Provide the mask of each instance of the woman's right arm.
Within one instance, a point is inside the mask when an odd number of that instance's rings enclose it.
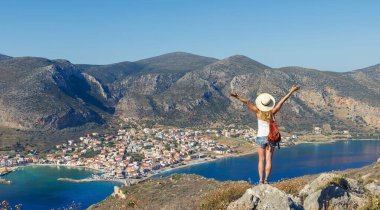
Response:
[[[259,111],[258,108],[251,103],[246,99],[240,97],[235,93],[230,93],[230,97],[231,96],[239,100],[247,105],[249,109],[250,109],[256,113],[260,112]]]
[[[284,102],[296,91],[300,88],[300,85],[294,85],[296,86],[292,86],[292,87],[288,94],[281,99],[281,100],[275,107],[272,111],[273,114],[277,113],[280,109]]]

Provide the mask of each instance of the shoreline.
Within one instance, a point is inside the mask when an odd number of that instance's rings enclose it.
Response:
[[[91,170],[99,172],[104,172],[98,169],[93,168],[86,166],[77,166],[61,164],[36,164],[32,163],[32,164],[21,165],[19,166],[15,166],[15,169],[13,171],[23,168],[28,167],[37,167],[41,166],[50,167],[61,167],[74,168],[78,168],[87,170]]]
[[[221,160],[227,158],[234,158],[243,156],[252,155],[257,153],[257,146],[256,146],[253,151],[249,152],[232,155],[226,156],[221,157],[209,160],[190,163],[173,168],[170,168],[166,170],[160,171],[159,173],[151,175],[147,177],[143,177],[145,178],[140,181],[150,178],[154,176],[158,176],[163,174],[174,170],[192,166],[195,165],[212,162],[214,161]],[[294,144],[283,146],[280,147],[282,148],[286,148],[295,146],[301,144],[325,144],[329,144],[334,143],[340,141],[365,141],[370,140],[379,141],[380,139],[330,139],[332,140],[324,141],[318,141],[312,142],[314,141],[306,142],[294,142]]]
[[[126,181],[123,179],[112,179],[108,180],[104,179],[101,179],[97,180],[99,179],[88,178],[80,179],[64,178],[58,178],[57,181],[68,182],[78,183],[95,182],[119,182],[123,183]]]
[[[0,184],[12,184],[13,182],[9,180],[4,179],[0,179]]]
[[[128,183],[130,184],[134,184],[138,183],[147,179],[153,178],[153,179],[157,178],[162,177],[162,174],[175,170],[200,164],[209,163],[215,161],[222,160],[226,158],[235,158],[243,156],[252,155],[257,153],[257,146],[251,151],[243,153],[235,154],[231,154],[223,156],[216,156],[216,158],[209,158],[209,157],[201,159],[197,159],[186,161],[180,162],[186,164],[173,167],[175,168],[167,167],[163,168],[163,169],[156,173],[152,173],[142,178],[138,179],[118,179],[116,178],[112,180],[104,179],[92,179],[87,178],[78,180],[69,178],[58,178],[57,181],[63,181],[79,183],[82,182],[116,182],[124,184]],[[96,172],[100,172],[104,173],[106,171],[86,166],[78,166],[59,164],[35,164],[31,163],[33,164],[29,164],[17,166],[8,167],[12,169],[8,174],[22,168],[27,167],[43,166],[54,167],[63,167],[80,169],[89,170]],[[332,139],[327,141],[312,141],[298,142],[294,142],[294,144],[281,146],[281,148],[286,148],[294,146],[301,144],[319,144],[334,143],[340,141],[354,141],[373,140],[375,141],[380,139]]]
[[[304,144],[320,144],[329,143],[333,143],[341,141],[379,141],[380,139],[328,139],[330,140],[322,141],[307,141],[295,142],[295,145],[306,143]]]

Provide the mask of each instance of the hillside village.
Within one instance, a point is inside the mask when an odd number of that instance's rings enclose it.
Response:
[[[101,178],[110,180],[143,178],[157,173],[166,168],[173,168],[191,163],[210,160],[221,157],[240,154],[239,147],[242,143],[253,147],[253,143],[256,136],[256,130],[252,129],[225,129],[221,130],[217,129],[200,130],[171,128],[130,128],[128,129],[119,129],[113,134],[105,134],[93,133],[80,137],[78,141],[70,140],[65,143],[56,145],[54,152],[44,155],[40,155],[35,151],[26,155],[18,154],[13,156],[7,155],[0,156],[0,167],[6,167],[19,166],[31,164],[48,164],[72,166],[82,166],[101,171],[103,173]],[[241,143],[232,145],[218,142],[218,138],[230,138],[232,137],[241,139]]]
[[[228,156],[246,154],[254,152],[256,134],[256,130],[251,128],[241,129],[236,128],[212,129],[200,129],[165,127],[155,127],[151,128],[139,126],[121,126],[111,131],[103,134],[97,133],[91,133],[83,136],[76,140],[68,140],[66,143],[55,145],[53,151],[46,154],[42,154],[38,151],[32,150],[27,153],[23,152],[19,152],[13,155],[6,154],[0,156],[0,174],[3,175],[12,171],[12,167],[28,165],[60,165],[91,168],[100,171],[102,175],[92,177],[95,179],[106,180],[127,181],[145,178],[164,171],[183,166],[215,159]],[[347,138],[351,138],[351,133],[347,130],[332,130],[329,125],[324,124],[320,127],[315,125],[309,136],[314,135],[318,136],[323,135],[339,135]],[[304,136],[300,136],[292,134],[285,134],[281,143],[282,146],[288,146],[304,140]]]

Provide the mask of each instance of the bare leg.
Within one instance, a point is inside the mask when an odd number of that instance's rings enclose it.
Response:
[[[258,147],[258,157],[259,155],[258,169],[260,180],[261,181],[263,181],[264,169],[265,152],[265,148]]]
[[[266,165],[265,169],[266,173],[265,180],[268,180],[269,177],[271,172],[272,166],[272,159],[274,151],[274,148],[273,148],[269,146],[268,147],[266,150]]]

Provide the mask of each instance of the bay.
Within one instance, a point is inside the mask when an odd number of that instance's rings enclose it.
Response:
[[[96,172],[89,169],[58,166],[30,166],[26,167],[20,168],[13,172],[2,177],[3,178],[13,181],[14,183],[10,185],[0,185],[0,200],[6,200],[13,206],[16,204],[22,204],[22,209],[34,210],[55,209],[64,207],[70,204],[74,201],[76,204],[80,204],[82,210],[87,207],[104,199],[113,192],[113,186],[120,185],[119,183],[103,182],[80,183],[62,182],[56,180],[59,178],[66,178],[81,179],[89,177]]]
[[[83,209],[104,199],[111,194],[115,185],[120,185],[119,183],[101,182],[83,183],[57,182],[57,178],[65,177],[69,178],[78,179],[86,178],[95,173],[94,171],[80,168],[72,168],[59,166],[27,166],[19,169],[3,177],[1,177],[15,182],[11,185],[0,185],[0,199],[7,200],[13,205],[18,204],[23,204],[22,209],[42,209],[61,208],[73,202],[80,203]],[[376,140],[367,141],[363,140],[353,140],[349,141],[339,141],[334,143],[318,144],[301,144],[286,148],[276,149],[273,159],[273,168],[270,181],[277,181],[283,179],[335,170],[342,170],[350,168],[358,168],[375,162],[380,155],[380,141]],[[257,154],[252,154],[238,157],[225,158],[211,162],[185,167],[167,172],[155,177],[166,176],[176,173],[197,174],[209,178],[213,178],[220,181],[233,180],[243,180],[250,181],[254,183],[258,181],[257,168],[257,163],[258,159]]]
[[[380,140],[350,140],[348,141],[339,141],[332,143],[308,143],[300,144],[286,148],[276,149],[273,157],[272,166],[272,172],[269,181],[278,181],[282,179],[286,179],[309,174],[313,174],[335,170],[341,170],[361,167],[375,162],[380,155]],[[258,159],[258,154],[252,154],[243,156],[230,158],[226,158],[202,164],[195,165],[173,170],[154,177],[167,176],[177,173],[196,174],[209,178],[213,178],[220,181],[235,180],[243,180],[255,183],[259,180],[257,167]]]

